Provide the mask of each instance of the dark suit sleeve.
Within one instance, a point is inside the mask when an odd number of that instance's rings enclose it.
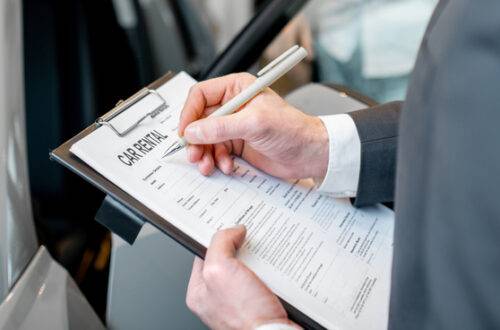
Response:
[[[403,103],[401,102],[392,102],[371,108],[348,113],[354,121],[360,138],[361,146],[361,158],[359,180],[356,198],[354,200],[354,205],[358,207],[369,205],[382,202],[392,202],[394,198],[398,128],[400,113]]]

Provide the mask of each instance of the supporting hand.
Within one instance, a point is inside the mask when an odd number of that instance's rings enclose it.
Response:
[[[263,282],[254,273],[235,257],[236,251],[243,243],[246,232],[244,225],[220,231],[215,234],[209,247],[204,261],[198,258],[195,259],[187,293],[186,301],[189,308],[208,326],[213,329],[253,329],[260,325],[271,323],[282,323],[293,325],[287,318],[287,314],[279,300]]]

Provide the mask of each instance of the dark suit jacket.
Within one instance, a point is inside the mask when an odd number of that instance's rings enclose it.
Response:
[[[392,103],[352,113],[362,142],[361,169],[356,205],[360,206],[395,199],[396,217],[389,329],[500,329],[500,0],[451,0],[440,2],[431,20],[421,46],[405,103],[401,112],[402,103]]]

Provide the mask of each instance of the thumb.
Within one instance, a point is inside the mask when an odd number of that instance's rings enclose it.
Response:
[[[238,225],[238,226],[219,231],[215,233],[213,237],[210,245],[207,251],[205,259],[207,263],[211,263],[223,259],[233,258],[235,255],[238,248],[240,248],[244,241],[246,234],[246,229],[244,225]]]
[[[184,137],[190,144],[213,144],[235,139],[243,138],[246,134],[247,128],[241,112],[239,112],[231,115],[219,117],[209,117],[195,121],[187,126],[184,132]]]

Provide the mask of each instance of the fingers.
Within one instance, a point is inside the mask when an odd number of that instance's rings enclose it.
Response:
[[[206,176],[210,175],[213,171],[215,167],[215,164],[212,152],[212,146],[204,146],[204,151],[203,155],[201,159],[198,163],[198,168],[201,174],[205,175]]]
[[[212,238],[211,244],[207,251],[205,261],[206,259],[206,264],[216,263],[222,260],[234,258],[237,250],[243,244],[246,233],[246,229],[243,225],[239,225],[235,227],[223,230],[217,232]]]
[[[229,154],[229,152],[225,144],[216,144],[214,147],[214,154],[216,166],[225,174],[228,175],[232,173],[233,167],[234,166],[232,157]]]
[[[202,259],[195,257],[193,263],[192,270],[187,290],[186,297],[186,304],[190,310],[196,313],[200,310],[200,304],[203,294],[205,290],[205,283],[203,277],[203,269],[204,263]]]
[[[246,233],[246,230],[243,224],[229,229],[221,230],[215,233],[209,246],[206,253],[203,271],[203,279],[208,290],[215,288],[226,285],[225,281],[233,276],[240,266],[239,262],[235,257],[237,249],[243,244]]]
[[[184,136],[189,143],[194,144],[213,144],[235,139],[244,138],[249,133],[248,130],[251,126],[248,124],[247,115],[243,112],[238,112],[227,116],[217,117],[210,117],[198,120],[187,126],[184,132]]]
[[[200,145],[188,145],[187,148],[188,161],[192,163],[197,163],[201,160],[204,153],[205,147],[206,146]]]
[[[201,82],[193,86],[190,91],[180,117],[179,131],[179,135],[183,136],[185,127],[192,122],[201,118],[204,113],[206,108],[225,103],[242,89],[251,83],[256,78],[251,75],[246,73],[241,73],[237,74],[233,74]]]
[[[232,118],[216,118],[204,119],[199,123],[190,125],[193,122],[214,111],[222,104],[253,82],[256,78],[251,75],[244,72],[239,74],[234,74],[201,82],[192,87],[189,94],[181,114],[179,129],[179,135],[186,136],[187,141],[191,144],[187,149],[188,155],[188,160],[193,163],[198,163],[199,170],[202,174],[207,175],[212,174],[215,164],[225,173],[228,174],[232,172],[233,162],[227,151],[220,147],[215,147],[215,154],[212,154],[212,148],[208,148],[200,145],[201,144],[207,145],[229,140],[233,136],[239,137],[245,133],[243,123],[242,116],[229,116]],[[188,125],[189,129],[185,130]]]
[[[188,145],[187,147],[188,161],[192,163],[198,163],[200,170],[204,175],[208,175],[212,173],[214,168],[214,165],[218,167],[224,174],[228,175],[232,173],[234,165],[234,161],[230,155],[230,151],[226,144],[220,144],[213,145],[213,152],[211,146],[195,145]]]
[[[203,279],[202,274],[204,262],[201,258],[197,257],[195,257],[193,263],[192,270],[189,282],[188,290],[189,292],[189,287],[196,287],[204,282]]]
[[[259,279],[255,273],[234,257],[236,250],[244,242],[245,229],[242,225],[233,228],[220,231],[215,234],[206,254],[205,263],[197,258],[195,259],[186,297],[187,306],[211,329],[253,329],[261,325],[277,321],[292,324],[287,318],[286,312],[276,295]]]

